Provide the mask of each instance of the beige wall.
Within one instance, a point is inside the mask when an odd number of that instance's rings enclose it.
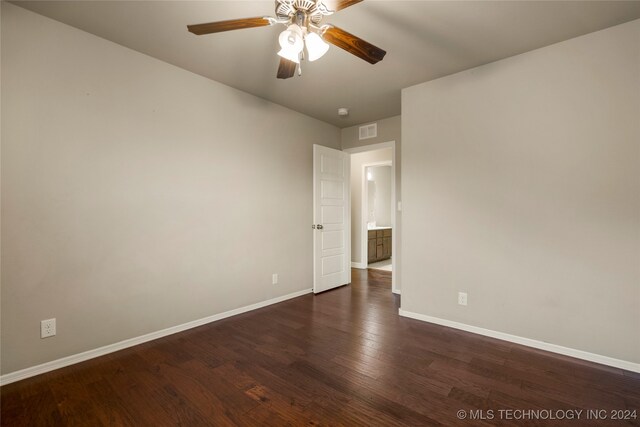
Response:
[[[373,122],[369,122],[354,126],[341,129],[341,143],[342,149],[350,149],[358,147],[364,147],[368,145],[392,141],[396,141],[397,145],[396,146],[397,154],[399,154],[401,135],[401,115],[388,118],[376,121],[377,125],[377,137],[361,140],[359,140],[359,127]]]
[[[2,336],[2,374],[247,305],[312,287],[312,143],[340,147],[339,129],[3,2],[2,7]],[[39,321],[57,317],[57,337],[39,339]],[[279,273],[280,285],[271,285],[271,273]]]
[[[393,207],[392,196],[392,184],[391,166],[372,166],[367,168],[367,175],[371,173],[371,180],[367,179],[367,185],[368,193],[367,197],[368,205],[368,215],[367,222],[373,221],[378,227],[383,226],[388,227],[392,225],[392,218],[391,211]]]
[[[640,23],[635,21],[403,90],[402,103],[404,229],[412,231],[402,235],[403,265],[403,310],[494,330],[632,362],[640,361]],[[468,291],[468,307],[457,306],[457,291]]]
[[[388,161],[392,161],[392,148],[381,149],[352,154],[351,157],[351,243],[351,251],[352,262],[361,263],[362,253],[361,244],[363,223],[362,204],[363,170],[363,165]]]

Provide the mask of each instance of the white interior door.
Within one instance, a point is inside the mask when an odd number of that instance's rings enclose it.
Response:
[[[314,144],[313,182],[314,218],[313,222],[314,244],[314,293],[319,293],[351,282],[350,217],[350,155],[341,151]]]

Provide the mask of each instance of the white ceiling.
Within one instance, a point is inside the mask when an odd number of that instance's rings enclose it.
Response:
[[[372,65],[333,46],[325,56],[316,62],[303,64],[303,75],[286,80],[276,79],[277,57],[277,37],[283,26],[255,28],[203,36],[188,33],[185,25],[237,18],[274,15],[274,1],[17,1],[18,5],[180,67],[341,127],[345,127],[400,114],[400,90],[409,86],[635,19],[640,18],[640,1],[382,1],[368,0],[339,12],[323,21],[332,23],[388,51],[383,62]],[[337,116],[337,107],[348,107],[351,113],[346,119]]]

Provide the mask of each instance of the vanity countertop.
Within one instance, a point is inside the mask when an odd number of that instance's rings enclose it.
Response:
[[[390,229],[393,227],[387,226],[378,226],[376,227],[369,227],[368,230],[381,230]]]

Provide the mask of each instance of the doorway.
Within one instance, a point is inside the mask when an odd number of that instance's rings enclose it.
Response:
[[[392,272],[393,244],[392,246],[393,226],[391,219],[391,213],[393,209],[392,192],[392,160],[373,163],[364,163],[363,168],[363,187],[361,209],[363,216],[362,221],[366,224],[367,236],[363,239],[366,244],[367,268],[377,270]]]
[[[359,269],[375,269],[383,274],[391,274],[392,292],[399,294],[397,283],[397,234],[396,214],[398,206],[396,192],[396,141],[386,142],[342,150],[351,155],[351,267]],[[390,178],[390,183],[384,184],[385,178]]]

